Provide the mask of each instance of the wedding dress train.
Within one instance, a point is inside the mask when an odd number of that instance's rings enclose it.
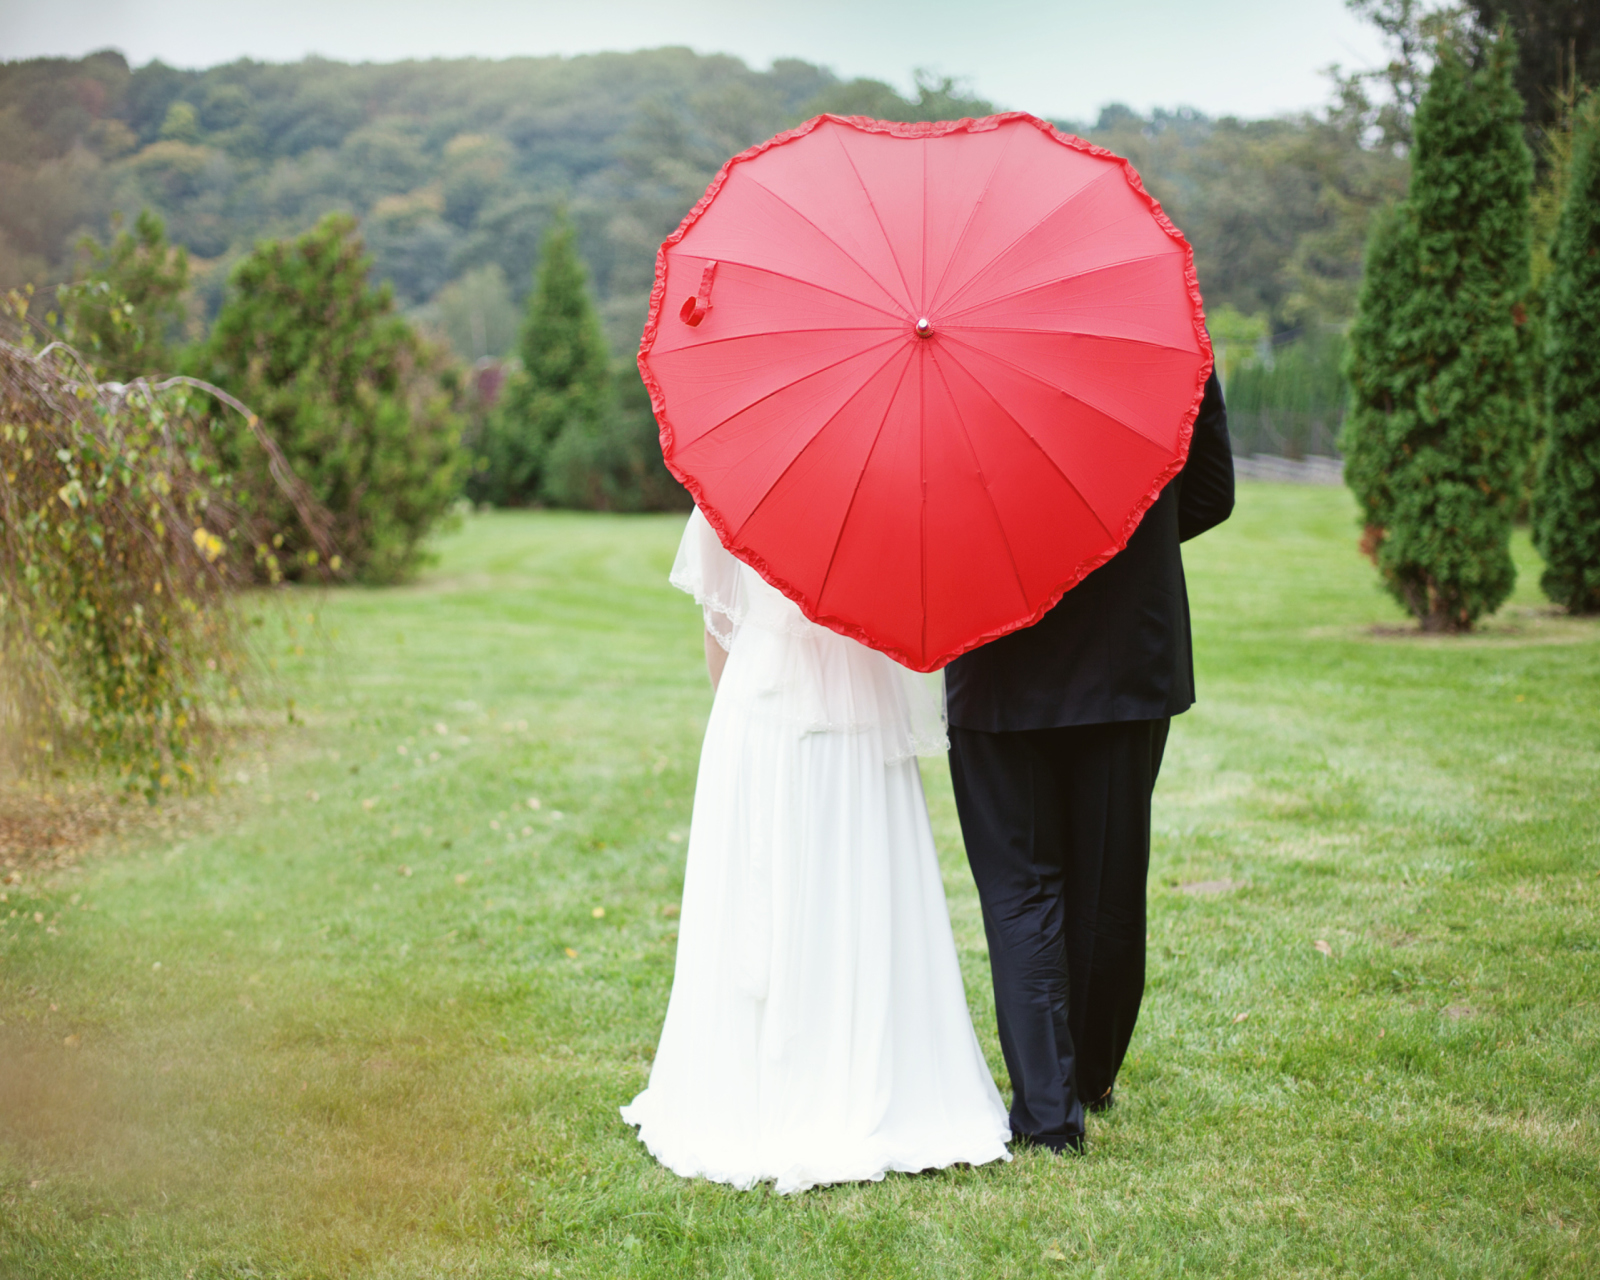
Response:
[[[942,710],[936,679],[912,674],[885,656],[806,620],[795,605],[727,552],[698,510],[685,532],[670,580],[701,602],[708,628],[730,652],[706,729],[691,823],[674,984],[648,1087],[622,1113],[654,1156],[673,1171],[746,1188],[771,1179],[779,1192],[1008,1157],[1008,1116],[977,1042],[967,1007],[916,757],[944,749]]]

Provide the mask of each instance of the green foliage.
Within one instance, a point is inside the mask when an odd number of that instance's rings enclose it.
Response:
[[[0,754],[12,768],[60,760],[82,746],[93,762],[114,772],[129,789],[151,798],[199,780],[207,756],[208,708],[237,695],[246,649],[228,600],[232,590],[249,578],[253,538],[204,428],[205,397],[185,387],[85,383],[81,364],[58,346],[41,359],[22,327],[27,300],[13,293],[7,305],[11,341],[0,341]]]
[[[1591,96],[1578,115],[1571,169],[1552,253],[1552,273],[1548,284],[1547,339],[1545,378],[1549,418],[1549,435],[1533,497],[1534,539],[1547,564],[1540,583],[1549,597],[1574,612],[1600,612],[1600,363],[1595,358],[1600,339],[1600,99]]]
[[[439,331],[453,351],[470,361],[498,358],[510,353],[517,337],[518,315],[505,277],[499,266],[492,264],[470,271],[444,287],[431,305],[416,314],[423,326]]]
[[[440,359],[394,310],[390,291],[368,285],[369,266],[352,217],[335,214],[296,240],[264,242],[233,271],[228,299],[195,364],[200,374],[250,403],[316,499],[333,514],[332,536],[344,563],[332,565],[365,582],[397,582],[421,560],[423,539],[445,514],[456,494],[460,423],[454,408],[455,381]],[[318,550],[304,533],[293,529],[285,496],[270,482],[270,461],[255,434],[231,424],[222,424],[223,457],[249,487],[259,515],[285,530],[280,557],[286,574],[299,577],[318,566]]]
[[[574,228],[562,215],[547,235],[519,344],[521,367],[511,374],[491,422],[484,451],[489,468],[474,478],[486,497],[500,505],[523,505],[542,498],[558,502],[574,497],[573,461],[595,449],[609,405],[610,382],[609,355],[589,291],[586,271],[576,249]],[[557,448],[563,450],[563,481],[554,488],[546,484],[546,463]]]
[[[574,57],[350,65],[319,59],[279,66],[242,62],[191,72],[153,63],[132,71],[117,55],[0,64],[0,285],[67,278],[75,240],[85,226],[106,237],[112,210],[149,207],[165,218],[170,236],[196,256],[196,289],[212,317],[220,306],[227,267],[261,238],[306,230],[332,208],[359,215],[378,278],[392,283],[402,308],[423,308],[469,272],[497,266],[521,307],[556,208],[568,208],[613,358],[629,356],[643,324],[658,247],[728,156],[821,110],[915,120],[982,114],[992,108],[950,79],[921,73],[909,95],[875,80],[844,81],[821,68],[789,58],[757,72],[732,57],[698,55],[682,48]],[[1138,114],[1121,107],[1074,131],[1133,159],[1148,186],[1195,245],[1208,303],[1270,314],[1276,330],[1316,318],[1341,323],[1351,314],[1369,211],[1404,188],[1406,160],[1368,137],[1367,122],[1344,113],[1253,121],[1211,119],[1191,111]]]
[[[1228,304],[1207,311],[1206,322],[1212,343],[1216,369],[1225,391],[1231,399],[1234,373],[1242,366],[1254,360],[1260,347],[1269,340],[1271,329],[1269,316],[1264,312],[1247,316]]]
[[[57,290],[60,329],[65,340],[108,375],[125,380],[147,374],[172,370],[171,339],[185,316],[183,296],[188,284],[189,268],[187,250],[169,245],[161,218],[147,208],[139,214],[132,232],[119,228],[110,245],[103,248],[88,235],[79,244],[87,263],[80,279]]]
[[[1273,345],[1267,358],[1245,359],[1227,385],[1229,428],[1236,452],[1243,454],[1265,453],[1294,458],[1332,453],[1341,429],[1348,392],[1342,369],[1346,342],[1337,330],[1315,329],[1292,340]]]
[[[1531,162],[1520,129],[1521,105],[1511,81],[1516,46],[1507,38],[1476,49],[1444,43],[1415,120],[1414,172],[1408,196],[1373,235],[1347,366],[1353,396],[1343,438],[1347,478],[1362,507],[1368,549],[1390,591],[1429,630],[1464,630],[1507,598],[1516,576],[1509,552],[1511,524],[1533,427],[1524,341],[1519,331],[1529,274],[1528,202]]]
[[[1600,84],[1600,7],[1592,0],[1470,0],[1468,5],[1486,30],[1497,30],[1504,23],[1517,41],[1516,86],[1525,101],[1526,117],[1536,137],[1560,126],[1563,112],[1558,90],[1574,82],[1591,85]]]
[[[607,409],[593,431],[565,430],[551,448],[544,470],[544,492],[554,505],[595,510],[636,511],[688,510],[693,501],[666,468],[661,451],[658,428],[645,387],[635,367],[623,366],[615,374],[613,391]]]
[[[989,101],[972,97],[955,77],[937,75],[930,70],[919,68],[914,73],[915,96],[909,99],[881,80],[861,79],[830,85],[804,106],[801,114],[807,117],[818,114],[857,115],[896,121],[943,121],[994,114],[995,108]]]

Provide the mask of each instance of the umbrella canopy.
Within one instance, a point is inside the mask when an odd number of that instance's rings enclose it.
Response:
[[[992,638],[1036,621],[1068,590],[1124,546],[1148,506],[1182,466],[1212,358],[1189,246],[1124,161],[1023,113],[929,125],[822,116],[733,158],[662,249],[639,360],[659,424],[664,455],[729,550],[821,623],[925,672]]]

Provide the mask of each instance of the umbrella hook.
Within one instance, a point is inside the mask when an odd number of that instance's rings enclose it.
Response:
[[[711,307],[710,295],[718,264],[715,259],[707,263],[703,271],[697,295],[686,299],[680,310],[680,319],[692,328],[699,325]]]

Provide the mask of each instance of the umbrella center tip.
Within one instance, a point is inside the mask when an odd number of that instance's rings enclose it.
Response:
[[[914,330],[917,335],[922,338],[928,338],[932,336],[933,332],[933,326],[931,321],[928,317],[924,316],[917,319],[914,326]]]

